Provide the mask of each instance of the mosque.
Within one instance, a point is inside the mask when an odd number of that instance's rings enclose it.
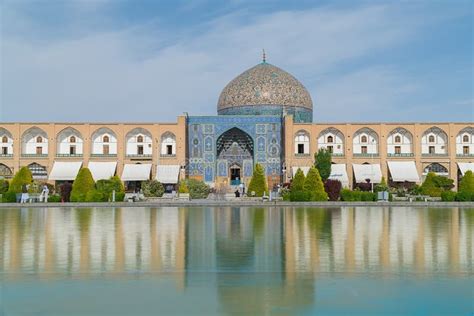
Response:
[[[249,183],[256,162],[264,166],[269,186],[290,181],[299,167],[306,172],[313,163],[314,153],[324,147],[332,153],[332,164],[331,178],[340,180],[344,186],[352,188],[356,183],[370,181],[378,184],[384,176],[390,183],[405,182],[420,183],[429,171],[454,179],[456,185],[466,170],[474,170],[474,123],[431,123],[427,122],[407,123],[313,123],[313,101],[305,86],[289,73],[267,62],[264,54],[262,62],[240,74],[223,88],[217,103],[217,116],[195,116],[186,114],[177,117],[177,122],[166,123],[0,123],[0,177],[9,178],[21,167],[28,166],[34,178],[51,182],[73,181],[82,166],[89,168],[95,180],[108,178],[113,175],[119,175],[129,190],[136,188],[143,180],[156,179],[163,183],[168,191],[173,190],[180,179],[193,178],[204,181],[212,186],[223,186],[231,189],[242,182]]]

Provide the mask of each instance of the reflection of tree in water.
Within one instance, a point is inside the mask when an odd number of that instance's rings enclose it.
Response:
[[[89,270],[90,256],[90,231],[89,233],[92,217],[92,208],[80,208],[76,210],[76,217],[78,229],[80,233],[80,256],[79,267],[82,272],[85,272]]]

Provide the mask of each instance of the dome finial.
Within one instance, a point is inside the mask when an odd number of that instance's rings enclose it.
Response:
[[[262,49],[262,62],[265,63],[266,63],[266,56],[265,49]]]

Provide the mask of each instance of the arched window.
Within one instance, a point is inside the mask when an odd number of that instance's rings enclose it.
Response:
[[[164,156],[172,156],[176,154],[176,138],[174,134],[170,132],[165,132],[161,137],[161,155]]]
[[[361,138],[361,143],[367,143],[368,142],[367,137],[366,135],[362,135]]]
[[[438,163],[431,163],[431,164],[424,168],[424,172],[427,173],[432,172],[437,173],[441,173],[445,174],[448,173],[448,169],[442,165]]]
[[[36,141],[38,143],[42,143],[43,142],[43,138],[41,136],[37,136]]]
[[[138,135],[137,137],[137,141],[138,143],[142,143],[143,141],[143,136],[142,135]]]
[[[71,136],[70,139],[70,143],[75,143],[76,141],[76,137],[75,136]]]
[[[46,179],[47,177],[47,172],[46,167],[43,166],[37,163],[33,163],[29,165],[28,166],[28,167],[32,174],[33,179]]]
[[[299,131],[295,136],[295,154],[309,154],[309,144],[310,140],[309,135],[306,131]]]
[[[398,135],[396,135],[395,138],[395,143],[400,143],[401,141],[401,137]]]
[[[3,136],[2,138],[2,142],[4,143],[8,143],[8,137],[7,136]]]
[[[12,176],[12,170],[7,166],[3,164],[0,164],[0,177],[9,178]]]
[[[430,135],[429,138],[429,140],[427,140],[431,143],[434,143],[435,142],[435,138],[434,135]]]
[[[334,142],[333,135],[332,137],[331,135],[327,137],[327,142],[329,143],[333,143]]]
[[[103,136],[103,141],[104,143],[108,143],[109,141],[109,137],[110,136],[107,135]]]
[[[468,143],[469,141],[469,136],[468,135],[464,135],[463,138],[463,142]]]

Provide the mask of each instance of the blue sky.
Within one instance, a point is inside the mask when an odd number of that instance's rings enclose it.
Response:
[[[1,24],[0,121],[151,121],[156,122],[175,121],[177,115],[187,112],[193,115],[215,115],[219,93],[232,78],[261,61],[262,47],[267,51],[267,61],[291,73],[305,85],[314,99],[314,122],[407,121],[474,121],[474,2],[461,0],[443,1],[250,1],[241,0],[221,1],[157,1],[145,0],[23,1],[0,0]]]

